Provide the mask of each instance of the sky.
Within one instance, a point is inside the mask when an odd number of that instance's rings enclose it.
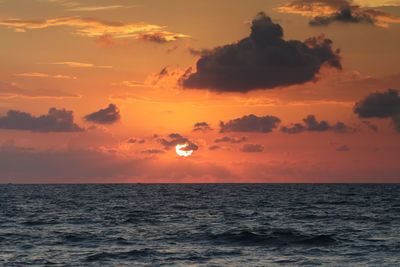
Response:
[[[400,0],[192,0],[0,0],[0,183],[244,183],[347,183],[400,183]]]

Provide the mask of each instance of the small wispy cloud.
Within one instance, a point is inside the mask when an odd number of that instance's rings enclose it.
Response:
[[[137,81],[131,80],[127,80],[125,81],[112,83],[113,86],[118,86],[135,87],[140,87],[138,88],[145,87],[152,87],[153,85],[146,82]]]
[[[64,99],[77,98],[81,98],[81,95],[76,94],[57,90],[53,89],[43,89],[45,88],[37,89],[28,89],[20,87],[17,83],[0,82],[0,99],[11,99],[15,98],[36,99]]]
[[[119,4],[107,5],[89,5],[82,3],[78,1],[70,0],[36,0],[36,2],[43,3],[56,4],[62,7],[65,7],[67,11],[88,12],[99,11],[116,9],[131,8],[138,6],[136,5],[123,5]]]
[[[296,0],[294,1],[276,8],[279,13],[295,14],[311,18],[309,24],[312,26],[326,26],[334,23],[361,24],[359,23],[374,25],[379,27],[386,28],[391,24],[400,24],[400,18],[392,15],[384,11],[374,8],[369,7],[372,6],[377,6],[378,2],[379,1],[375,1],[375,4],[369,3],[372,5],[360,5],[362,1],[355,2],[347,0]],[[384,4],[378,5],[381,6]]]
[[[109,40],[122,39],[138,40],[149,41],[159,43],[165,43],[174,41],[185,38],[190,38],[190,36],[183,34],[170,32],[165,30],[166,26],[164,26],[142,22],[136,23],[125,23],[117,21],[108,21],[92,18],[84,18],[76,16],[64,17],[48,19],[31,20],[14,18],[0,20],[0,26],[12,29],[17,32],[24,32],[31,30],[45,29],[55,27],[68,27],[72,29],[74,34],[86,37],[102,38],[102,37],[107,36]]]
[[[39,78],[47,78],[64,79],[71,79],[75,80],[78,78],[74,76],[73,76],[58,74],[51,74],[36,72],[29,72],[25,73],[18,73],[13,75],[16,76],[20,77]]]
[[[81,6],[73,7],[66,10],[70,11],[87,12],[98,11],[111,10],[116,9],[127,8],[131,8],[135,6],[112,5],[107,5],[105,6]]]
[[[91,63],[87,63],[71,61],[65,61],[61,62],[56,62],[50,63],[48,64],[58,65],[62,65],[73,68],[98,68],[109,69],[114,67],[112,66],[106,66],[96,65]]]

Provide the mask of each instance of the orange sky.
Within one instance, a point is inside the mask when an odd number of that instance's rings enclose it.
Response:
[[[290,0],[215,1],[155,0],[0,0],[0,183],[153,182],[400,182],[400,96],[389,92],[389,88],[400,90],[400,1]],[[190,157],[179,157],[175,151],[175,144],[190,143],[194,151]],[[304,40],[323,35],[314,44]],[[355,111],[356,102],[367,110]],[[362,101],[376,92],[371,101]],[[316,119],[303,121],[309,115]],[[284,132],[289,128],[296,133]]]

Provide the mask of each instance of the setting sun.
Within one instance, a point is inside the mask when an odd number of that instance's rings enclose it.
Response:
[[[177,144],[175,148],[177,155],[178,155],[182,157],[188,157],[192,155],[193,151],[194,150],[184,150],[187,146],[188,148],[188,144],[178,144],[178,146]]]

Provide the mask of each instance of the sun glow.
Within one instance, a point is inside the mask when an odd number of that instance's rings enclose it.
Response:
[[[187,157],[192,155],[193,151],[194,150],[182,150],[182,149],[187,147],[190,144],[178,144],[175,149],[177,154],[178,155],[182,157]]]

